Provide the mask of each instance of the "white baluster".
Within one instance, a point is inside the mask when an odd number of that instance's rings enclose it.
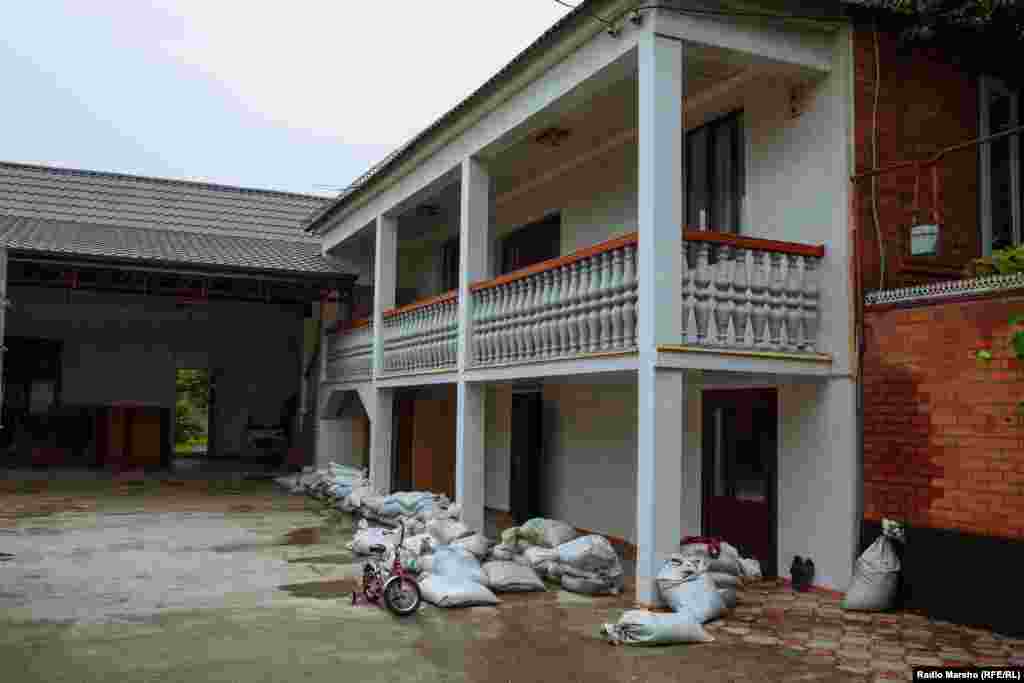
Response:
[[[800,264],[802,257],[790,254],[787,260],[786,297],[785,302],[786,306],[785,327],[788,348],[797,349],[801,347],[800,332],[802,313],[801,299],[803,290],[802,271]]]
[[[560,356],[567,351],[568,342],[567,323],[567,315],[571,307],[571,302],[575,294],[579,276],[576,264],[569,266],[562,266],[563,289],[557,311],[555,342],[555,355]]]
[[[587,325],[587,347],[580,350],[588,352],[596,352],[600,347],[600,315],[598,310],[600,293],[602,285],[602,273],[599,255],[593,255],[584,260],[590,270],[590,277],[587,289],[580,292],[580,302],[586,317]]]
[[[550,358],[555,355],[557,327],[557,313],[561,298],[562,282],[562,271],[557,267],[545,272],[550,281],[550,293],[546,307],[544,327],[544,358]]]
[[[734,332],[734,345],[741,347],[746,345],[746,331],[750,313],[749,306],[748,281],[749,283],[747,249],[737,248],[735,254],[735,267],[733,281],[733,297],[732,320]]]
[[[532,332],[533,318],[535,310],[536,284],[535,278],[531,276],[524,279],[524,308],[519,331],[521,352],[520,359],[526,361],[532,359],[534,351],[533,337]]]
[[[767,342],[766,336],[768,316],[767,273],[767,252],[754,252],[753,273],[750,286],[751,294],[751,320],[755,346],[765,346]]]
[[[510,283],[506,283],[499,286],[499,293],[501,302],[499,311],[496,319],[494,331],[494,356],[491,363],[500,363],[504,361],[506,357],[508,347],[506,343],[505,328],[506,322],[511,306],[511,288]]]
[[[624,335],[623,340],[623,347],[628,349],[635,346],[635,312],[634,299],[636,286],[635,249],[634,245],[627,245],[624,250],[623,281],[623,303],[622,314]]]
[[[803,314],[802,318],[803,330],[802,342],[804,350],[811,351],[816,350],[817,344],[819,309],[818,267],[821,261],[816,257],[807,257],[805,263],[803,302]]]
[[[597,273],[592,271],[590,260],[585,258],[579,262],[580,278],[576,301],[572,306],[573,313],[570,324],[576,333],[573,338],[573,348],[570,350],[574,353],[589,351],[589,331],[587,294],[592,286],[592,282],[597,278]]]
[[[541,359],[547,357],[549,349],[548,342],[548,314],[552,292],[552,284],[551,273],[548,269],[538,274],[540,294],[539,298],[537,320],[535,331],[537,353],[536,358]]]
[[[705,344],[706,340],[711,304],[709,300],[711,295],[709,288],[712,277],[709,264],[710,245],[706,242],[701,242],[697,248],[697,264],[694,276],[694,294],[695,300],[694,313],[696,328],[696,344]]]
[[[682,336],[684,343],[688,340],[690,332],[690,327],[689,323],[690,315],[693,305],[691,289],[694,271],[691,265],[691,258],[690,254],[694,251],[691,247],[689,242],[683,241],[681,249],[681,312]]]
[[[622,300],[621,296],[623,287],[623,248],[613,250],[611,257],[611,285],[609,289],[609,311],[611,326],[610,348],[616,349],[621,348],[623,341]]]
[[[518,361],[522,359],[524,352],[521,333],[522,329],[523,313],[525,308],[526,294],[526,285],[525,280],[519,279],[514,283],[515,287],[515,306],[511,321],[511,327],[512,351],[511,360]]]
[[[784,284],[782,270],[782,254],[770,253],[771,272],[769,281],[770,305],[768,317],[768,323],[772,347],[777,348],[781,346],[781,338],[782,322],[784,317],[783,300]]]
[[[726,346],[728,341],[729,325],[733,310],[733,305],[731,289],[734,275],[733,270],[734,265],[732,247],[728,244],[719,246],[718,255],[718,261],[716,265],[717,275],[715,283],[714,299],[715,303],[713,311],[719,345]]]

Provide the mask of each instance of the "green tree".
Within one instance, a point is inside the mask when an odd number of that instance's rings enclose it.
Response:
[[[209,376],[206,370],[181,369],[176,373],[175,441],[179,446],[197,442],[204,443],[206,435],[206,418],[209,406]]]

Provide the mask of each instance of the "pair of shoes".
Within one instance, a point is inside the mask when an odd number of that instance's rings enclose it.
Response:
[[[815,569],[813,561],[809,557],[805,559],[795,555],[791,568],[791,579],[794,590],[801,592],[807,591],[812,585]]]

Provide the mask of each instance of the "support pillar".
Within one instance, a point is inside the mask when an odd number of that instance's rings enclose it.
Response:
[[[684,130],[683,107],[685,68],[684,44],[679,40],[650,32],[640,37],[638,44],[638,232],[638,331],[639,363],[638,376],[637,563],[637,602],[649,605],[660,604],[654,578],[664,561],[679,547],[682,506],[682,471],[686,410],[685,371],[657,367],[657,347],[682,343],[681,282],[684,170],[683,139]]]
[[[490,249],[491,237],[490,220],[491,214],[490,177],[484,165],[478,159],[468,158],[461,164],[459,312],[458,357],[458,369],[460,374],[471,365],[470,327],[471,315],[470,284],[487,279],[491,276]],[[456,501],[462,505],[464,521],[471,529],[484,531],[485,475],[485,407],[486,385],[469,383],[460,379],[457,386],[456,457]]]
[[[374,268],[375,272],[374,299],[374,350],[373,359],[374,377],[379,377],[383,369],[383,312],[393,307],[395,303],[397,280],[397,218],[382,215],[377,218]],[[373,407],[366,410],[370,418],[370,478],[374,489],[384,493],[390,493],[392,484],[392,425],[394,390],[375,388],[370,401]]]
[[[456,501],[462,505],[462,520],[469,528],[484,532],[485,478],[485,407],[486,385],[459,381],[457,389],[456,481]]]

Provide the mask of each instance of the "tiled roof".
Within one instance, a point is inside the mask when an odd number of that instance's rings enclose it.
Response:
[[[339,274],[339,268],[324,259],[318,242],[192,232],[90,224],[29,217],[0,216],[0,242],[10,250],[57,256],[72,256],[180,267],[187,266],[215,269],[262,271],[292,274]]]
[[[0,216],[13,215],[128,227],[250,234],[300,239],[304,237],[302,227],[307,218],[328,200],[322,197],[281,192],[240,188],[203,183],[4,162],[0,162]]]
[[[309,275],[341,273],[339,267],[322,257],[320,240],[302,232],[303,220],[326,200],[320,197],[175,180],[0,162],[0,243],[13,250],[57,256],[139,262],[169,266],[235,269]]]

